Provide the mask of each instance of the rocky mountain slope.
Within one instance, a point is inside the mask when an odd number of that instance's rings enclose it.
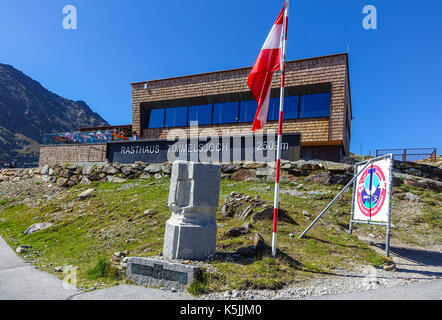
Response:
[[[0,167],[6,162],[15,161],[17,166],[38,162],[39,143],[41,142],[44,133],[74,131],[81,127],[108,125],[106,121],[99,115],[91,110],[89,106],[83,101],[72,101],[59,96],[44,88],[41,84],[9,65],[0,63]]]

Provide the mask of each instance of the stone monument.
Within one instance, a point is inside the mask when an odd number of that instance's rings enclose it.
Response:
[[[183,290],[194,280],[200,269],[198,265],[190,263],[182,263],[175,259],[196,260],[205,260],[215,255],[217,226],[215,217],[219,200],[221,167],[218,165],[197,163],[182,161],[174,161],[172,169],[168,204],[173,214],[166,224],[163,253],[163,257],[128,257],[126,274],[127,279],[142,285],[159,286],[170,289]]]
[[[172,168],[170,190],[168,204],[172,212],[172,216],[166,223],[163,252],[163,256],[168,259],[205,260],[215,255],[217,227],[216,224],[216,211],[219,205],[220,177],[221,169],[220,165],[190,162],[184,161],[174,161]]]

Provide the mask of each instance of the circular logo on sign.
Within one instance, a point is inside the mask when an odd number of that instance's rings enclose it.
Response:
[[[385,176],[382,170],[379,166],[373,165],[366,169],[362,174],[357,187],[357,200],[358,206],[360,210],[364,215],[368,217],[372,217],[376,215],[381,209],[384,203],[386,196],[386,183]]]

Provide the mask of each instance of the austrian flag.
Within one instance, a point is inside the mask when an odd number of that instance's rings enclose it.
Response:
[[[249,76],[247,83],[258,105],[253,124],[252,130],[255,131],[261,129],[266,124],[269,106],[271,86],[272,83],[273,73],[281,69],[281,57],[283,22],[284,18],[285,4],[272,28],[261,50]]]

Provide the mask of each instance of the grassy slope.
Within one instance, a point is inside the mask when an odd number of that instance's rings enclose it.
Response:
[[[115,251],[129,251],[131,256],[149,256],[159,254],[162,250],[165,223],[170,216],[167,201],[169,186],[169,179],[134,180],[124,184],[96,183],[91,186],[97,188],[96,196],[82,201],[77,200],[76,196],[83,190],[90,187],[78,186],[65,191],[55,198],[37,207],[31,208],[13,199],[0,199],[0,235],[14,248],[20,245],[33,245],[23,256],[44,271],[53,272],[53,266],[75,265],[78,269],[78,283],[83,289],[93,286],[98,280],[106,285],[125,282],[124,278],[118,277],[115,272],[109,272],[104,277],[92,276],[94,270],[103,266],[103,259],[108,260]],[[377,265],[382,264],[383,258],[354,236],[347,234],[351,196],[351,191],[347,192],[311,231],[305,239],[298,240],[297,237],[341,188],[337,186],[324,186],[307,183],[300,179],[297,184],[282,184],[282,190],[294,189],[309,195],[306,199],[282,193],[280,199],[282,208],[287,210],[299,225],[279,223],[278,246],[282,253],[276,260],[267,256],[231,262],[217,260],[210,262],[218,271],[208,275],[203,290],[214,291],[227,289],[276,288],[330,272],[337,267],[348,267],[359,263]],[[441,242],[441,196],[429,191],[402,186],[394,191],[397,205],[393,205],[393,221],[399,228],[393,230],[393,236],[413,243],[428,244]],[[271,201],[273,197],[273,184],[263,182],[240,182],[221,180],[220,206],[225,196],[234,191]],[[232,252],[239,248],[252,244],[251,236],[247,235],[225,240],[222,235],[231,227],[243,225],[244,221],[225,217],[217,213],[218,231],[217,252]],[[410,191],[419,195],[419,214],[404,218],[399,210],[403,210],[404,194]],[[254,223],[252,230],[263,234],[267,243],[271,242],[271,221]],[[53,222],[54,227],[28,235],[22,233],[35,222]],[[358,225],[356,232],[372,233],[378,237],[384,237],[385,230],[381,227]],[[154,209],[154,214],[146,216],[142,213],[147,209]],[[309,217],[304,216],[303,211],[308,211]],[[291,232],[295,237],[288,237]]]

